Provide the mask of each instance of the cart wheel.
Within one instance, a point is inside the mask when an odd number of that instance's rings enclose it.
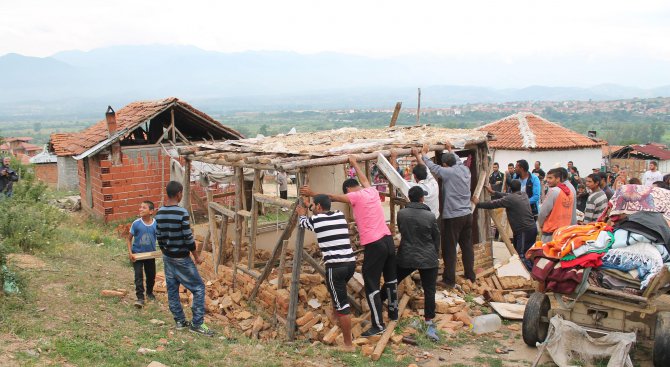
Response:
[[[655,367],[670,366],[670,312],[658,312],[657,317],[655,331],[655,337],[653,351],[653,364]]]
[[[547,336],[549,325],[548,313],[551,306],[550,301],[547,295],[541,292],[534,292],[527,302],[523,318],[522,329],[522,336],[524,341],[528,346],[535,347],[537,342],[543,342]]]

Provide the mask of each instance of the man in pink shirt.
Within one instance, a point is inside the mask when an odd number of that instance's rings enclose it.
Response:
[[[388,299],[388,315],[390,320],[398,320],[397,282],[396,271],[396,256],[394,242],[386,222],[378,191],[370,185],[368,178],[358,165],[354,156],[349,156],[349,163],[355,170],[360,181],[351,178],[343,181],[343,189],[344,195],[332,194],[325,194],[333,201],[347,203],[352,207],[354,217],[358,230],[361,244],[364,248],[363,274],[366,296],[371,313],[372,327],[360,335],[366,337],[383,333],[385,329],[382,313],[382,302],[380,292],[380,280],[383,272],[385,283],[383,287],[387,293],[385,298]],[[301,195],[312,197],[319,194],[313,192],[308,186],[303,186],[300,190]]]

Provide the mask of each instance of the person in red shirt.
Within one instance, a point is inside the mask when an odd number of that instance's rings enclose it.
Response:
[[[372,327],[360,335],[364,337],[369,337],[383,333],[385,329],[382,313],[382,299],[380,293],[380,280],[383,273],[385,283],[383,288],[387,293],[385,297],[388,301],[388,316],[390,320],[398,320],[398,312],[396,262],[396,253],[393,239],[385,218],[378,191],[371,185],[367,177],[358,165],[355,156],[349,156],[350,166],[354,168],[360,181],[350,178],[343,182],[343,195],[337,194],[326,194],[331,201],[347,203],[352,207],[354,218],[359,234],[361,244],[364,248],[364,258],[362,270],[367,301],[371,312]],[[300,190],[300,195],[312,197],[318,195],[307,186],[303,186]]]

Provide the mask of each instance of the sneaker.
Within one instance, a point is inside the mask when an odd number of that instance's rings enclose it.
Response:
[[[143,299],[138,299],[134,304],[135,307],[139,309],[140,309],[144,306],[144,302],[145,303]]]
[[[147,299],[152,302],[154,302],[156,299],[155,295],[153,294],[147,294]]]
[[[215,333],[210,329],[203,323],[197,327],[193,325],[190,326],[190,331],[196,333],[200,334],[204,336],[213,337]]]
[[[436,327],[433,321],[432,320],[427,322],[426,323],[426,331],[425,333],[428,338],[435,342],[439,342],[439,336],[437,333]]]
[[[379,335],[383,333],[386,330],[385,327],[381,328],[381,329],[375,326],[372,326],[371,328],[363,332],[360,336],[363,337],[370,337],[375,335]]]
[[[176,321],[176,326],[175,326],[177,330],[181,330],[183,329],[191,326],[191,324],[188,320],[185,320],[181,321]]]

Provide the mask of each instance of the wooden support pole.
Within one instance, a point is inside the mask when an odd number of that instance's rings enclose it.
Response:
[[[395,126],[398,119],[402,104],[402,102],[397,102],[395,106],[391,120],[389,125],[390,127],[394,127]]]
[[[277,290],[283,289],[284,283],[284,276],[286,261],[286,252],[288,245],[288,240],[284,240],[282,244],[281,252],[279,261],[279,265],[277,269],[278,278],[277,279]],[[278,297],[275,297],[275,300],[273,312],[272,325],[276,325],[277,321]]]
[[[255,298],[262,282],[266,280],[280,255],[280,252],[284,241],[289,239],[296,225],[298,217],[297,213],[295,209],[300,202],[299,197],[291,207],[290,210],[291,215],[284,230],[278,240],[273,250],[272,255],[265,267],[261,275],[257,281],[249,297],[249,301],[252,302]]]
[[[207,208],[208,216],[209,235],[210,243],[218,245],[219,241],[218,240],[218,232],[216,229],[216,218],[214,209],[213,209],[208,205],[205,207]],[[206,193],[207,203],[213,202],[213,193],[208,187],[205,190]],[[217,253],[218,249],[214,246],[212,246],[212,252],[213,254]]]
[[[389,340],[393,334],[398,321],[394,320],[389,322],[389,323],[381,338],[374,349],[371,358],[373,361],[377,361],[381,356]],[[399,305],[399,317],[403,313],[411,297],[409,295],[405,294],[402,298]]]
[[[396,204],[395,201],[396,197],[396,193],[393,185],[389,182],[388,186],[389,190],[389,194],[391,195],[391,198],[389,202],[390,216],[390,220],[389,229],[393,237],[395,235],[396,227],[396,207],[395,209]]]
[[[171,136],[170,138],[173,144],[177,143],[176,142],[175,125],[174,108],[173,106],[170,110],[171,119],[170,128],[171,132]]]
[[[301,266],[303,254],[305,229],[301,227],[298,227],[293,258],[290,294],[287,319],[287,337],[289,341],[293,341],[295,337],[296,322],[296,318],[299,294]],[[299,173],[297,176],[297,186],[300,187],[303,180],[303,173]]]
[[[234,218],[235,228],[235,241],[233,249],[233,276],[232,285],[233,289],[236,289],[236,282],[237,266],[239,259],[239,253],[242,242],[243,232],[242,224],[243,218],[237,212]],[[244,180],[242,168],[235,168],[236,185],[235,188],[236,195],[235,196],[235,206],[236,212],[242,210],[243,204],[243,182]]]
[[[191,168],[191,160],[185,158],[184,172],[183,183],[182,181],[183,188],[182,207],[186,209],[193,220],[193,214],[191,204],[190,176]]]
[[[221,227],[218,239],[217,254],[214,269],[216,274],[218,274],[218,266],[225,263],[225,251],[226,241],[228,226],[228,216],[224,215],[223,214],[221,223]]]
[[[493,221],[495,226],[498,230],[502,239],[511,255],[517,254],[517,252],[514,246],[506,234],[506,232],[498,219],[495,215],[492,214],[490,215]]]
[[[258,203],[255,198],[255,195],[258,191],[261,184],[260,177],[261,170],[254,170],[254,178],[252,191],[251,218],[251,222],[250,237],[248,249],[248,268],[253,270],[254,264],[254,258],[256,246],[257,233],[258,221]]]
[[[230,217],[234,218],[237,214],[236,212],[232,210],[227,208],[220,204],[215,202],[211,202],[207,205],[210,207],[221,214]]]

